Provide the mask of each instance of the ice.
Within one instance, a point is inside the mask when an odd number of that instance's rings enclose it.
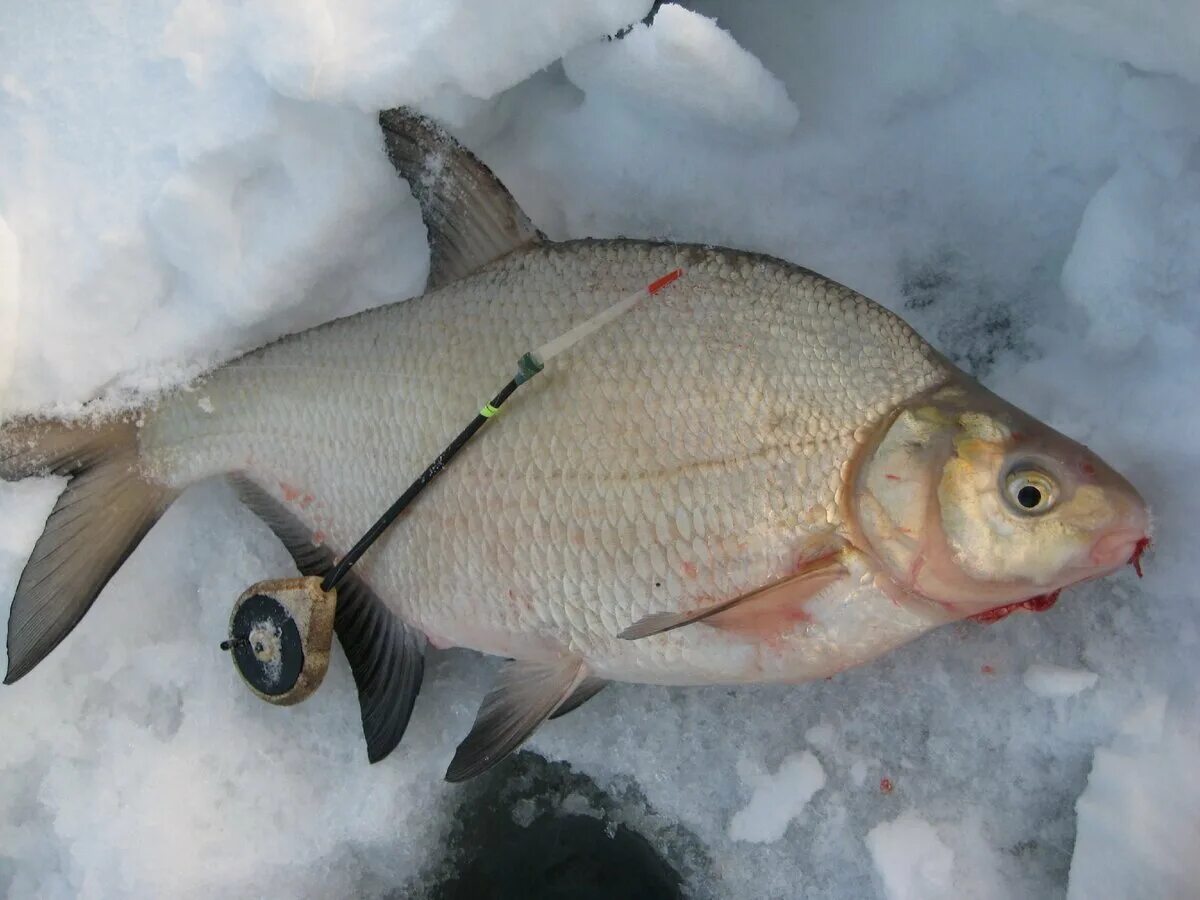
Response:
[[[1022,678],[1026,687],[1039,696],[1051,699],[1061,699],[1074,696],[1085,690],[1094,687],[1100,677],[1096,673],[1057,665],[1036,663],[1026,669]]]
[[[966,896],[984,898],[1184,895],[1199,877],[1193,859],[1200,805],[1188,767],[1196,759],[1200,670],[1195,524],[1200,512],[1200,317],[1200,12],[1192,1],[857,0],[820,4],[710,0],[660,9],[655,26],[603,39],[646,13],[649,2],[274,2],[8,3],[0,19],[0,400],[5,413],[79,405],[100,392],[153,391],[262,340],[420,290],[428,263],[417,207],[383,157],[374,110],[408,102],[441,116],[499,175],[552,238],[620,235],[718,243],[784,256],[876,297],[1012,401],[1091,446],[1135,482],[1154,507],[1156,536],[1141,581],[1131,571],[1066,592],[1051,611],[944,629],[871,665],[805,686],[676,689],[617,684],[536,735],[532,750],[569,765],[601,795],[568,791],[557,806],[642,832],[684,875],[688,896]],[[248,695],[219,649],[232,600],[250,583],[294,571],[279,543],[220,486],[204,485],[177,502],[122,569],[77,631],[29,677],[0,692],[0,894],[8,896],[253,896],[420,895],[449,857],[454,821],[470,821],[474,789],[440,781],[497,664],[461,650],[434,654],[402,751],[367,767],[353,683],[336,653],[324,687],[301,707],[276,710]],[[0,597],[10,593],[60,485],[37,481],[0,487]],[[546,805],[540,796],[503,814],[534,829]],[[1025,685],[1032,670],[1035,684],[1087,688],[1052,703]]]
[[[743,782],[754,789],[749,802],[733,816],[729,826],[729,835],[733,840],[763,843],[771,843],[783,837],[790,823],[800,815],[815,793],[826,784],[826,775],[818,759],[810,752],[785,756],[775,773],[756,771],[751,767],[741,775]]]
[[[894,820],[880,823],[867,834],[866,841],[888,900],[930,900],[955,896],[952,887],[953,851],[940,839],[937,831],[931,824],[912,812],[906,812]]]

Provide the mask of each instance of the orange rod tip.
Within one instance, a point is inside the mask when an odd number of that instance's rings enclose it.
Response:
[[[683,272],[682,268],[678,268],[654,281],[647,287],[648,294],[653,295],[682,276]]]

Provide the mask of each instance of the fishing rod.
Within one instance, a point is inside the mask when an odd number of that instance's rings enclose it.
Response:
[[[308,697],[319,685],[327,669],[338,589],[353,567],[486,423],[493,419],[516,390],[542,372],[548,362],[633,308],[643,298],[655,295],[684,275],[679,267],[625,297],[567,331],[519,357],[516,373],[476,414],[464,428],[321,579],[315,576],[259,582],[243,593],[235,605],[230,624],[230,637],[221,643],[221,650],[231,651],[236,667],[253,691],[266,701],[286,706]]]

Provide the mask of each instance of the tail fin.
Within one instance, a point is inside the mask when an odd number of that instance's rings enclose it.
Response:
[[[138,467],[136,426],[129,417],[96,422],[68,422],[28,419],[11,422],[0,428],[0,478],[10,481],[36,475],[57,475],[69,478],[21,575],[9,615],[7,643],[8,667],[3,683],[12,684],[30,671],[70,633],[93,603],[99,593],[173,499],[174,492],[144,477]]]

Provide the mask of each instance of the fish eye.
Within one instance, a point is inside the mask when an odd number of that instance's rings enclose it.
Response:
[[[1023,463],[1013,468],[1006,477],[1004,493],[1010,505],[1015,511],[1028,515],[1040,515],[1052,508],[1056,499],[1056,487],[1052,478],[1043,471]]]

